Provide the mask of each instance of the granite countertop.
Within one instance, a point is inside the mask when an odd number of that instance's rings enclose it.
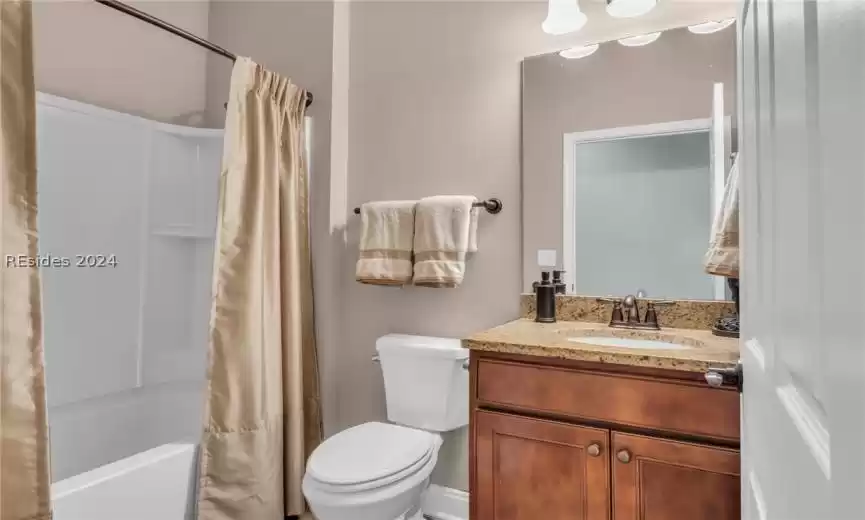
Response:
[[[606,323],[565,321],[549,324],[538,323],[527,318],[518,320],[472,335],[462,340],[463,347],[473,350],[557,358],[584,361],[695,372],[704,372],[710,367],[734,367],[739,357],[739,339],[714,336],[709,330],[664,328],[660,331],[652,331],[609,328]],[[635,349],[620,347],[599,346],[569,341],[569,337],[612,337],[665,341],[694,347],[687,349]]]

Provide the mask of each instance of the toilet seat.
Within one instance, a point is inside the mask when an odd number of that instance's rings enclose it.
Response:
[[[322,483],[312,478],[307,474],[304,480],[303,490],[307,499],[318,503],[325,503],[331,506],[355,506],[373,504],[386,502],[398,497],[407,491],[418,488],[424,481],[428,481],[430,475],[437,462],[438,451],[436,447],[431,458],[422,466],[418,467],[411,473],[406,473],[401,479],[362,490],[347,491],[336,486]]]
[[[405,479],[427,466],[437,454],[441,439],[437,434],[396,425],[371,421],[346,430],[326,440],[312,453],[307,468],[307,476],[318,490],[328,493],[356,493],[383,487]]]
[[[442,440],[440,435],[406,427],[380,423],[368,423],[343,432],[327,440],[314,451],[302,483],[303,492],[314,514],[322,520],[407,520],[415,520],[422,494],[429,484],[429,478],[437,462]],[[357,463],[368,463],[365,467]]]

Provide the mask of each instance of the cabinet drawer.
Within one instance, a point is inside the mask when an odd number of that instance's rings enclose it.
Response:
[[[570,418],[578,418],[683,434],[735,441],[739,440],[739,394],[732,390],[712,388],[703,383],[687,381],[662,380],[644,376],[625,375],[566,368],[543,366],[482,358],[478,360],[475,376],[477,404],[526,411],[534,411]]]

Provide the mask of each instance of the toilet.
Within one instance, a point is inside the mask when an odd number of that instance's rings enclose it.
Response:
[[[420,502],[437,461],[442,441],[440,433],[458,429],[468,424],[468,350],[461,347],[459,339],[390,334],[377,339],[376,346],[384,381],[388,422],[369,422],[345,430],[325,440],[310,456],[302,485],[303,492],[317,520],[421,520]]]

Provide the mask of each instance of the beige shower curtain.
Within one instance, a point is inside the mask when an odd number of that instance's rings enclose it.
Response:
[[[27,262],[38,255],[36,220],[37,208],[35,87],[33,71],[31,6],[28,1],[2,0],[0,4],[0,262],[0,354],[0,520],[42,520],[51,518],[48,430],[45,398],[40,281],[38,268]]]
[[[245,58],[238,58],[233,70],[226,125],[214,278],[205,430],[201,444],[198,507],[198,520],[282,520],[284,515],[302,514],[305,510],[301,487],[306,459],[321,439],[317,360],[314,333],[311,267],[308,227],[308,180],[302,152],[305,92],[290,82]]]

